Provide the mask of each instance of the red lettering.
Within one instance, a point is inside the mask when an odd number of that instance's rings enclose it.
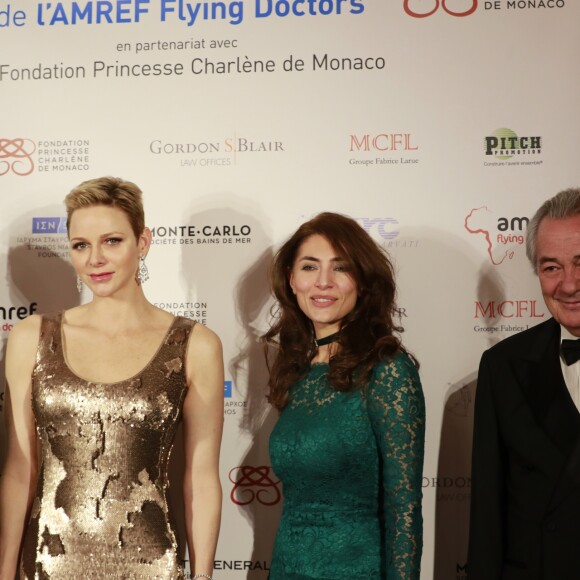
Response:
[[[475,314],[474,318],[484,317],[495,318],[495,310],[494,308],[495,302],[491,301],[487,303],[487,307],[484,308],[481,302],[477,301],[475,303]]]
[[[510,318],[514,316],[514,313],[508,314],[506,310],[505,311],[506,305],[513,306],[513,302],[511,301],[505,301],[501,303],[498,306],[497,310],[499,315],[505,318]]]

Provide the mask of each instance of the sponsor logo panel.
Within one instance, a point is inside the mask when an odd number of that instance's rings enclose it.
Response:
[[[56,258],[69,260],[69,255],[70,249],[66,229],[66,218],[58,216],[50,216],[48,217],[33,217],[31,222],[30,233],[25,235],[16,236],[15,241],[17,245],[36,255],[37,258]]]
[[[464,228],[468,233],[479,237],[485,246],[489,259],[494,266],[498,266],[505,262],[513,259],[517,252],[524,252],[525,238],[525,231],[530,218],[523,216],[498,216],[486,206],[482,206],[471,209],[464,219]]]
[[[423,490],[430,488],[436,490],[437,498],[437,502],[461,502],[470,500],[471,490],[471,478],[469,475],[449,476],[440,475],[438,476],[423,476],[422,483]]]
[[[430,1],[420,0],[403,0],[403,8],[406,14],[415,18],[425,18],[433,15],[439,12],[454,17],[464,17],[469,16],[475,12],[478,8],[479,0],[468,0],[459,3],[448,0],[434,0]]]
[[[525,216],[497,215],[486,206],[474,208],[465,216],[464,229],[471,235],[478,236],[485,249],[490,263],[496,268],[512,260],[519,253],[525,252],[525,231],[530,219]],[[526,296],[490,296],[489,298],[474,300],[473,305],[474,332],[493,335],[497,338],[526,330],[532,325],[546,316],[543,302]]]
[[[470,16],[478,11],[493,12],[505,10],[521,12],[531,10],[560,9],[566,7],[566,0],[443,0],[403,0],[403,11],[409,16],[418,19],[428,18],[435,15],[439,16],[459,18]]]
[[[353,133],[347,137],[348,164],[354,167],[410,167],[415,166],[420,163],[418,138],[413,134],[408,132],[398,132],[380,131],[376,133]]]
[[[3,332],[10,332],[15,324],[20,320],[24,319],[28,316],[37,312],[38,305],[35,301],[25,306],[17,306],[9,305],[11,306],[0,305],[0,330]]]
[[[419,240],[405,236],[401,229],[401,225],[397,217],[353,217],[373,239],[382,247],[388,251],[399,249],[417,248],[419,244]]]
[[[243,400],[236,400],[235,396],[236,388],[232,380],[226,380],[224,384],[224,415],[226,418],[238,415],[241,411],[243,413],[247,406],[247,401]]]
[[[151,230],[153,238],[151,242],[155,245],[218,245],[229,246],[249,244],[252,242],[252,227],[248,224],[241,223],[235,224],[212,223],[213,224],[188,224],[174,225],[176,224],[165,225],[165,224],[153,226]]]
[[[270,562],[265,560],[216,560],[214,562],[214,570],[225,571],[254,571],[259,570],[266,571],[270,571]],[[187,579],[194,578],[189,570],[190,562],[189,560],[182,560],[182,565],[186,571],[185,575]]]
[[[474,332],[494,334],[511,334],[527,330],[534,321],[538,321],[546,316],[543,303],[533,299],[504,299],[498,300],[492,299],[483,301],[479,300],[474,301],[474,318],[476,322],[473,328]]]
[[[230,499],[235,505],[244,506],[254,503],[260,504],[264,506],[273,506],[279,503],[282,499],[281,486],[281,482],[275,475],[271,466],[262,465],[258,466],[245,465],[232,468],[229,473],[228,476],[232,486],[230,493]]]
[[[0,176],[11,174],[19,176],[26,176],[31,174],[34,170],[36,166],[33,156],[36,150],[36,143],[28,138],[16,137],[18,138],[0,138]]]
[[[510,166],[531,167],[540,166],[543,162],[541,158],[543,145],[543,138],[538,135],[528,135],[518,136],[514,130],[507,128],[498,128],[489,135],[485,136],[483,142],[483,147],[485,158],[483,164],[487,167],[499,167]]]
[[[214,560],[214,570],[221,570],[250,571],[259,570],[270,571],[270,564],[268,561],[260,560]]]
[[[27,137],[0,137],[0,176],[7,175],[14,175],[24,177],[36,172],[49,173],[62,173],[67,172],[90,171],[90,161],[91,149],[90,140],[82,138],[42,138],[36,141]]]
[[[194,301],[196,302],[182,301],[169,300],[165,301],[154,302],[154,305],[173,314],[175,316],[180,316],[194,320],[202,324],[207,325],[208,315],[209,309],[207,301]]]
[[[160,139],[152,139],[148,145],[149,153],[156,158],[167,158],[174,159],[179,166],[193,169],[222,168],[236,165],[245,159],[256,156],[260,157],[285,154],[287,145],[281,139],[272,137],[242,136],[234,135],[213,139],[194,139],[190,141],[181,141],[177,142]]]

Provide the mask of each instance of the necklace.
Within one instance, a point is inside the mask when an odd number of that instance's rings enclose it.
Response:
[[[329,344],[338,340],[341,334],[341,330],[332,334],[320,339],[314,339],[317,348]]]

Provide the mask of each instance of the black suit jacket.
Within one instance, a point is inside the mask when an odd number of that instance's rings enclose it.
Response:
[[[563,378],[559,360],[560,326],[551,318],[542,324],[506,339],[485,352],[481,359],[476,394],[472,467],[472,482],[468,576],[469,580],[565,580],[580,579],[580,416],[570,396]]]

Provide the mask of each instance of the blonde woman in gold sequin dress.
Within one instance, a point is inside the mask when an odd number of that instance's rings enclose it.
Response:
[[[151,246],[151,231],[145,227],[140,190],[135,184],[115,178],[102,178],[84,182],[66,197],[72,263],[80,280],[93,292],[93,301],[63,312],[27,318],[12,331],[8,344],[6,363],[7,383],[6,420],[8,436],[7,458],[0,481],[0,580],[26,579],[75,580],[82,578],[148,579],[171,580],[186,578],[178,556],[175,533],[167,501],[167,464],[178,422],[183,421],[185,525],[193,577],[211,578],[222,504],[218,460],[223,420],[223,364],[219,338],[205,326],[158,309],[145,299],[141,284],[147,273],[142,263]]]

